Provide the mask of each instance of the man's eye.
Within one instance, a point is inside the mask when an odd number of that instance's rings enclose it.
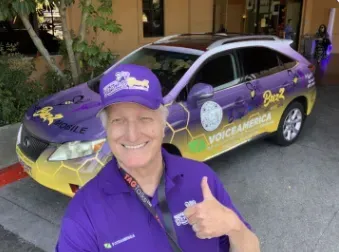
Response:
[[[150,122],[154,120],[150,117],[141,117],[141,120],[144,122]]]
[[[112,119],[111,123],[117,124],[115,123],[121,123],[122,121],[122,119],[120,118],[115,118],[117,119]]]

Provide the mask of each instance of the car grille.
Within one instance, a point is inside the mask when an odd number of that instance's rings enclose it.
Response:
[[[47,148],[49,144],[48,143],[37,138],[33,136],[29,133],[27,129],[23,126],[22,129],[20,142],[19,146],[22,152],[29,158],[33,161],[35,162],[39,157],[42,152]]]

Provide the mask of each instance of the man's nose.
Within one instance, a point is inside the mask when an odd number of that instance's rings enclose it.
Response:
[[[129,122],[127,126],[127,135],[126,133],[127,137],[127,140],[131,142],[135,142],[138,138],[139,133],[139,129],[138,125],[134,122]]]

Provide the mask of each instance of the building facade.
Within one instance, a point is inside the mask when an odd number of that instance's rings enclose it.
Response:
[[[330,31],[329,31],[332,42],[333,48],[333,53],[339,53],[339,2],[336,0],[304,0],[304,7],[302,17],[302,21],[301,26],[302,34],[312,34],[316,32],[321,24],[324,24],[330,28]]]
[[[96,39],[100,42],[105,42],[105,46],[121,56],[124,56],[138,47],[169,35],[181,33],[207,32],[218,31],[222,25],[230,32],[240,32],[262,34],[271,34],[283,36],[283,31],[288,19],[292,19],[292,26],[296,33],[295,38],[296,45],[300,44],[300,38],[305,34],[314,34],[321,23],[328,25],[330,16],[331,8],[339,8],[339,3],[335,0],[214,0],[113,0],[113,19],[122,25],[123,31],[121,34],[114,35],[104,32],[100,32]],[[333,48],[333,52],[339,53],[339,12],[334,17],[332,32]],[[78,30],[81,14],[77,4],[70,10],[68,19],[71,29]],[[93,38],[95,34],[90,34],[89,39]]]
[[[180,33],[199,32],[211,32],[213,28],[213,0],[113,0],[113,19],[122,25],[123,32],[117,35],[113,35],[106,32],[99,32],[98,42],[105,42],[105,46],[113,51],[118,53],[120,56],[124,56],[133,50],[141,46],[156,40],[164,36]],[[69,16],[68,20],[71,28],[77,30],[79,26],[80,18],[80,11],[75,4],[73,9],[69,12]],[[90,34],[89,39],[93,38],[94,34]]]

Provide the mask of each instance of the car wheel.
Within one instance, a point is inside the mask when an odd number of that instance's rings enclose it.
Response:
[[[297,102],[293,102],[286,108],[280,120],[279,126],[274,139],[277,144],[283,146],[287,146],[293,144],[298,138],[300,134],[304,124],[305,118],[305,109],[303,105],[301,103]]]

